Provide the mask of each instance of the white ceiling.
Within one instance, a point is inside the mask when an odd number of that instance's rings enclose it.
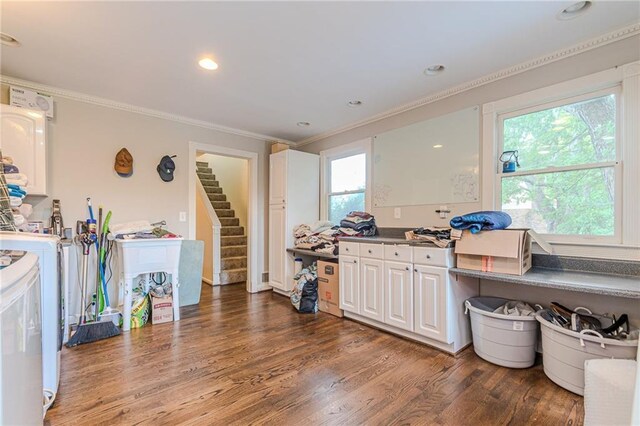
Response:
[[[344,126],[498,70],[637,22],[640,18],[640,2],[595,2],[586,14],[570,21],[558,21],[556,14],[573,1],[538,2],[234,2],[215,3],[199,2],[48,2],[2,1],[1,28],[22,42],[22,48],[2,47],[1,74],[44,84],[293,141],[297,141]],[[196,66],[198,57],[209,53],[219,64],[219,70],[210,73]],[[445,63],[447,71],[438,77],[426,77],[422,72],[427,65]],[[360,108],[349,108],[346,103],[354,98],[365,102]],[[298,121],[312,122],[309,128],[296,127]]]

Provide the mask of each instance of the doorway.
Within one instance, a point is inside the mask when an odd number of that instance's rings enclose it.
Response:
[[[258,187],[257,183],[258,163],[258,154],[214,145],[190,142],[189,159],[190,168],[189,179],[189,238],[205,240],[205,258],[203,270],[203,281],[214,286],[246,281],[246,291],[254,293],[262,290],[259,279],[257,226],[258,220]]]

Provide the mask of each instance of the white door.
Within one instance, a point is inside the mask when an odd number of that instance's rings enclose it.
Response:
[[[25,174],[29,180],[25,191],[31,195],[46,195],[46,155],[45,134],[46,120],[44,113],[6,105],[1,105],[0,110],[0,127],[1,131],[0,142],[0,148],[4,156],[8,156],[13,158],[14,165],[18,167],[20,173]]]
[[[269,194],[269,204],[282,204],[286,203],[287,175],[287,161],[286,152],[282,152],[270,155],[270,167]]]
[[[414,270],[415,298],[415,332],[429,338],[447,343],[451,343],[448,335],[447,320],[447,272],[446,268],[425,266],[416,265]]]
[[[360,313],[359,304],[359,258],[354,256],[339,256],[339,282],[340,292],[339,296],[340,302],[340,308],[347,311],[355,313]]]
[[[383,297],[384,293],[383,289],[384,277],[384,262],[381,260],[361,258],[360,263],[360,314],[372,319],[383,322],[384,320]]]
[[[278,205],[271,205],[269,208],[269,275],[270,285],[281,290],[286,290],[287,286],[285,280],[285,264],[286,258],[285,235],[286,213],[285,205],[282,204]]]
[[[400,262],[384,262],[385,268],[384,320],[386,324],[410,331],[413,331],[413,277],[412,264]]]

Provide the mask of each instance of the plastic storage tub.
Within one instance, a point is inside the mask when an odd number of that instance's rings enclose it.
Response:
[[[543,363],[544,371],[548,378],[563,388],[580,395],[584,395],[584,362],[591,359],[635,359],[637,351],[638,340],[619,340],[601,337],[590,330],[585,330],[581,333],[565,329],[548,321],[548,311],[544,310],[536,313],[536,319],[540,322],[542,331]]]
[[[513,368],[529,368],[535,363],[538,324],[534,316],[513,316],[495,313],[493,311],[508,302],[508,299],[492,297],[474,297],[466,300],[465,305],[470,314],[474,350],[478,356],[489,362],[502,366]]]

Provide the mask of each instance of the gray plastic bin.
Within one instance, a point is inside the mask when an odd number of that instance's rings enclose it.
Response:
[[[535,363],[538,324],[534,316],[511,316],[492,312],[510,300],[493,297],[474,297],[466,300],[465,305],[470,314],[474,350],[478,356],[492,363],[502,366],[513,368],[529,368]]]
[[[563,388],[580,395],[584,395],[584,362],[591,359],[636,359],[638,340],[619,340],[602,337],[590,330],[586,330],[581,333],[565,329],[550,322],[547,309],[536,313],[536,318],[541,325],[542,333],[543,361],[544,371],[548,378]]]

